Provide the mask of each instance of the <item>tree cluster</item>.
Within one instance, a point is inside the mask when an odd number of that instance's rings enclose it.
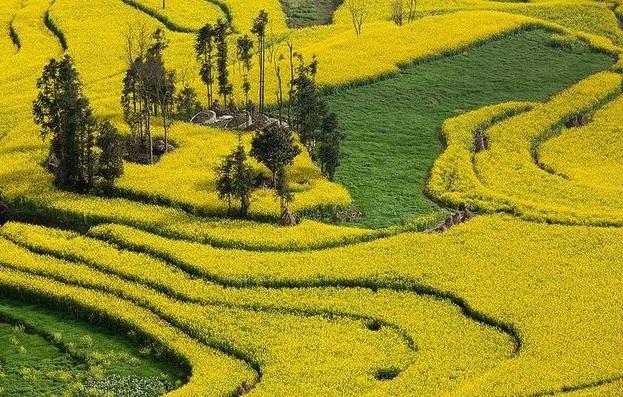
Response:
[[[176,77],[174,71],[166,69],[163,58],[163,51],[169,45],[162,28],[156,29],[151,35],[147,34],[144,26],[140,26],[137,32],[131,25],[126,35],[126,51],[128,59],[128,66],[123,83],[121,102],[125,119],[129,126],[133,138],[146,150],[149,163],[154,163],[152,124],[153,117],[161,114],[164,133],[164,142],[165,152],[168,151],[168,129],[170,125],[176,97]],[[192,93],[187,92],[184,100],[192,102],[193,97]]]
[[[123,147],[117,131],[108,121],[100,121],[94,115],[88,99],[82,92],[82,84],[71,57],[67,55],[60,60],[52,59],[44,68],[42,75],[37,81],[38,95],[33,104],[33,114],[35,123],[41,127],[41,135],[43,139],[51,137],[50,153],[47,164],[54,177],[55,186],[76,191],[89,192],[100,180],[103,184],[110,185],[123,173]]]

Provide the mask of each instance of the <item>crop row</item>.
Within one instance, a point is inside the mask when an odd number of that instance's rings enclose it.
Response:
[[[571,120],[584,118],[620,92],[621,75],[606,72],[595,75],[575,85],[544,104],[532,105],[531,109],[491,125],[491,120],[504,113],[505,106],[488,108],[447,121],[443,127],[449,147],[435,164],[428,186],[430,192],[443,201],[455,205],[465,205],[471,208],[486,211],[503,211],[513,213],[529,219],[568,223],[607,225],[619,224],[623,219],[619,212],[620,205],[616,191],[563,178],[539,167],[537,160],[540,145],[556,134]],[[474,154],[474,136],[478,131],[486,137],[488,144],[487,149]]]

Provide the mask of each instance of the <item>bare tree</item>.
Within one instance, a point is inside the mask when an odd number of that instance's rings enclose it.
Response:
[[[394,0],[391,5],[392,11],[392,19],[396,25],[400,26],[403,24],[404,14],[403,0]]]
[[[362,26],[367,16],[368,8],[367,0],[346,0],[347,8],[351,16],[352,22],[357,35],[358,37],[361,33]]]
[[[412,22],[415,18],[416,8],[417,4],[417,0],[409,0],[409,10],[407,20],[408,23]]]

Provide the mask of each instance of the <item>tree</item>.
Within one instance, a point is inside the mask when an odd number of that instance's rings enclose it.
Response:
[[[271,171],[272,175],[273,185],[275,185],[277,171],[286,165],[290,165],[298,154],[300,154],[300,149],[295,145],[292,133],[288,130],[275,125],[272,125],[256,133],[252,141],[250,155],[266,166]]]
[[[158,28],[151,34],[149,43],[139,44],[139,50],[138,55],[130,65],[126,73],[121,100],[125,118],[133,133],[139,131],[141,145],[146,143],[150,163],[154,162],[152,128],[152,114],[156,116],[159,109],[162,113],[165,136],[165,144],[168,139],[168,125],[175,92],[175,74],[164,67],[163,52],[168,46],[168,41],[162,28]],[[128,48],[133,48],[128,43]]]
[[[392,13],[392,19],[396,25],[401,26],[403,23],[404,15],[404,11],[403,0],[393,0],[392,5],[391,3]]]
[[[227,105],[228,101],[227,100],[228,96],[233,94],[233,87],[229,80],[228,61],[228,36],[232,33],[229,24],[218,18],[214,31],[214,38],[217,50],[218,89],[218,93],[223,97],[223,104]]]
[[[41,126],[41,136],[44,140],[51,135],[51,141],[50,156],[55,159],[56,165],[54,172],[56,186],[73,190],[88,191],[94,186],[97,158],[95,147],[96,120],[88,100],[82,93],[82,85],[72,59],[69,55],[65,55],[61,60],[52,59],[44,68],[42,75],[37,81],[38,95],[33,104],[33,114],[35,123]]]
[[[250,205],[250,197],[253,187],[253,175],[252,168],[246,163],[246,153],[243,146],[240,142],[234,153],[233,185],[234,196],[240,201],[240,216],[246,217],[248,213]]]
[[[409,23],[413,21],[415,18],[416,12],[417,0],[409,0],[409,9],[408,13],[407,20]]]
[[[297,76],[294,81],[294,89],[292,105],[294,116],[293,127],[298,132],[302,142],[310,154],[313,154],[313,150],[320,131],[323,117],[328,112],[326,102],[320,98],[314,79],[310,77],[316,69],[305,66],[302,62],[298,69]]]
[[[334,180],[335,173],[340,163],[341,154],[340,147],[340,141],[345,137],[338,129],[338,123],[337,114],[330,112],[323,119],[321,131],[320,143],[318,150],[318,157],[321,167],[322,172],[328,177],[330,181]]]
[[[361,33],[362,26],[367,16],[368,8],[367,4],[367,0],[346,0],[346,5],[351,17],[352,22],[357,36],[359,36]]]
[[[234,195],[234,169],[235,159],[233,153],[232,154],[225,156],[219,165],[215,168],[216,182],[216,188],[219,200],[227,200],[228,207],[227,214],[231,216],[231,209],[232,199]]]
[[[248,77],[251,68],[252,56],[253,42],[247,35],[243,35],[237,39],[237,58],[242,64],[245,73],[243,77],[243,82],[242,87],[245,94],[245,106],[248,106],[249,100],[249,94],[251,86]]]
[[[228,201],[228,215],[231,211],[231,203],[232,197],[240,201],[240,216],[247,217],[250,205],[250,197],[253,187],[253,175],[252,168],[246,163],[246,153],[239,136],[239,143],[235,150],[229,155],[224,157],[222,162],[215,168],[216,180],[216,186],[219,199]]]
[[[259,112],[264,113],[264,105],[265,67],[265,49],[266,27],[269,21],[268,16],[265,10],[261,10],[258,16],[254,19],[251,33],[257,35],[258,41],[260,77],[259,86]]]
[[[286,209],[289,203],[293,201],[294,195],[287,182],[287,176],[286,172],[285,167],[282,167],[277,170],[276,175],[275,188],[275,192],[280,201],[280,208],[282,212]]]
[[[183,118],[187,120],[200,111],[201,106],[198,100],[197,94],[194,88],[185,85],[178,94],[175,99],[177,116]]]
[[[209,24],[207,24],[198,31],[195,43],[195,50],[197,59],[201,64],[200,74],[202,81],[206,84],[207,92],[207,107],[211,106],[213,102],[213,85],[214,81],[213,74],[213,50],[214,46],[213,42],[215,33],[214,28]]]
[[[101,151],[99,158],[98,176],[102,178],[107,186],[112,186],[115,180],[121,176],[124,172],[123,165],[123,144],[118,131],[109,121],[104,121],[98,125],[99,133],[97,144]]]

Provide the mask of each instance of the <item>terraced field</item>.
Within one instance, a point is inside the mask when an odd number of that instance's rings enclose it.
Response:
[[[0,198],[13,209],[14,220],[0,227],[0,396],[97,395],[104,389],[122,397],[144,384],[147,395],[188,396],[375,396],[610,397],[623,395],[623,226],[621,134],[623,126],[621,6],[617,3],[576,0],[517,3],[473,0],[419,2],[416,21],[396,27],[387,1],[369,0],[361,36],[354,34],[347,4],[337,9],[331,25],[289,30],[279,0],[169,0],[164,11],[159,0],[6,0],[0,10],[0,168]],[[384,226],[374,229],[307,219],[288,229],[276,225],[280,205],[268,191],[254,192],[250,220],[225,219],[226,205],[217,199],[212,168],[237,142],[237,133],[174,122],[169,134],[180,147],[153,166],[129,164],[110,197],[71,193],[53,188],[52,177],[40,166],[48,151],[31,116],[36,80],[49,59],[68,52],[75,60],[96,113],[126,131],[119,101],[125,66],[122,32],[129,22],[164,28],[171,41],[164,60],[205,97],[193,52],[194,32],[206,22],[220,18],[230,19],[237,33],[246,33],[261,8],[270,14],[271,69],[290,43],[309,60],[314,53],[320,61],[317,80],[337,111],[350,112],[343,169],[354,173],[353,153],[365,154],[365,145],[389,158],[394,151],[377,143],[403,136],[421,147],[402,146],[401,176],[390,181],[398,189],[409,186],[394,199],[432,204],[405,214],[416,216],[401,224],[381,206],[392,204],[393,196],[362,182],[350,191],[324,177],[309,156],[301,156],[288,170],[296,193],[293,209],[301,216],[324,206],[340,208],[367,202],[380,214],[357,225]],[[376,102],[387,117],[409,117],[399,131],[355,124],[357,104]],[[477,216],[441,233],[421,232],[454,208],[469,208]],[[460,70],[470,76],[470,64],[491,80],[470,89],[460,86]],[[408,91],[429,88],[429,104],[411,112]],[[420,81],[435,76],[435,65],[446,65],[458,77],[444,82]],[[276,77],[266,76],[269,104],[275,103]],[[525,82],[503,69],[524,65]],[[376,101],[381,90],[396,91],[391,101]],[[235,87],[241,86],[242,73],[231,67]],[[354,179],[346,172],[338,178],[347,188]],[[415,128],[418,120],[428,117],[426,132]],[[367,164],[379,172],[393,162]],[[516,61],[498,62],[506,51]],[[434,132],[438,127],[443,147],[441,153]],[[248,147],[252,135],[243,133],[242,142]]]

